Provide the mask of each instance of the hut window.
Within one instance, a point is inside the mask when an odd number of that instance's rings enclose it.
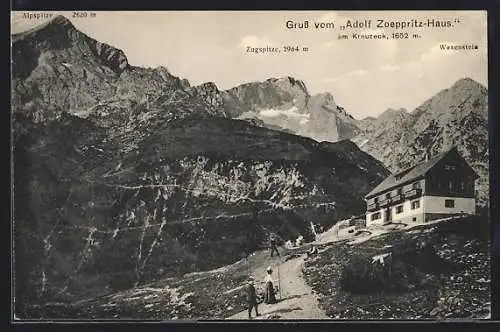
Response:
[[[449,208],[453,208],[455,207],[454,200],[450,199],[446,199],[445,202],[445,207]]]

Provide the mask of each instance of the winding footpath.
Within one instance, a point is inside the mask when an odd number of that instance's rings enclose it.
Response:
[[[325,319],[329,319],[324,312],[318,305],[317,299],[314,295],[311,288],[306,283],[302,276],[302,268],[304,261],[304,256],[293,258],[285,262],[281,262],[278,266],[274,265],[273,279],[278,280],[277,270],[279,265],[281,293],[281,299],[279,292],[277,295],[278,303],[274,304],[259,304],[258,308],[260,316],[255,317],[255,310],[252,314],[254,320],[280,319],[291,320],[301,320],[312,319],[316,320]],[[230,320],[248,320],[248,312],[245,310],[227,318]],[[264,280],[264,275],[266,266],[260,266],[254,270],[253,276],[260,280]],[[258,283],[257,287],[261,287]]]

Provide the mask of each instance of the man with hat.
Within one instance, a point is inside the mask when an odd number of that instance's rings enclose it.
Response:
[[[277,255],[280,256],[280,254],[277,248],[277,240],[275,235],[273,233],[270,238],[270,245],[271,252],[270,254],[272,258],[275,251]]]
[[[246,293],[248,308],[248,313],[249,319],[252,319],[251,313],[252,313],[253,308],[255,308],[256,316],[261,316],[258,312],[257,296],[253,278],[249,277],[246,288]]]

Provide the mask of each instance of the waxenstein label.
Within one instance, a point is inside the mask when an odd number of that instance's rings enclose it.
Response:
[[[441,50],[478,50],[479,48],[480,47],[476,44],[464,44],[458,45],[444,44],[440,44],[439,46]]]

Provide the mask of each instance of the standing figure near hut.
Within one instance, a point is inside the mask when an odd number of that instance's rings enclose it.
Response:
[[[248,263],[248,259],[251,254],[251,244],[248,242],[250,241],[246,241],[243,248],[242,258],[244,259],[245,263]]]
[[[275,235],[272,235],[270,239],[270,247],[271,252],[270,254],[272,258],[275,251],[277,255],[280,256],[279,252],[277,248],[277,241]]]
[[[261,316],[258,312],[257,293],[253,282],[253,278],[250,277],[247,284],[246,289],[246,296],[248,308],[248,315],[249,319],[253,319],[251,314],[253,309],[255,308],[256,316]]]
[[[305,253],[307,254],[307,258],[311,257],[317,254],[318,254],[318,249],[314,246],[313,246]]]
[[[273,269],[269,266],[266,271],[267,273],[265,281],[265,291],[264,302],[268,304],[271,304],[276,303],[276,296],[274,287],[273,282],[272,275]]]

